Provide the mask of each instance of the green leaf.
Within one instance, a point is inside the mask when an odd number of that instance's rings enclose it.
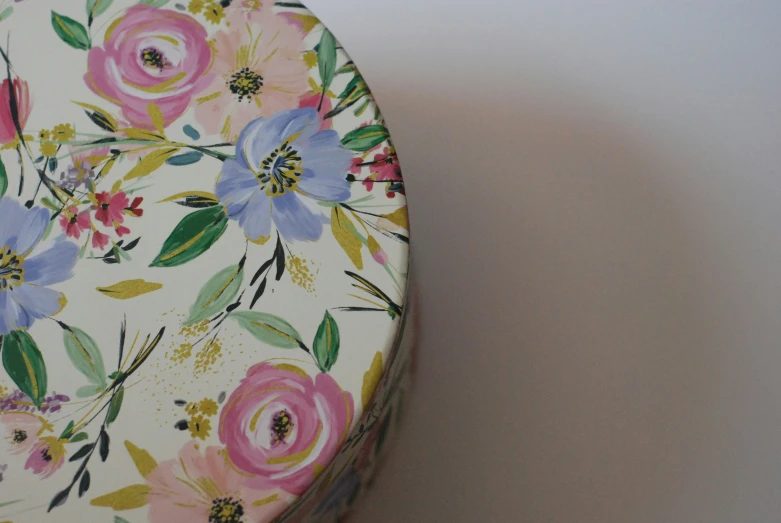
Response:
[[[130,523],[129,521],[119,516],[117,516],[115,515],[114,519],[114,523]]]
[[[93,396],[102,392],[105,388],[98,385],[88,385],[77,388],[76,395],[79,398],[87,398]]]
[[[229,305],[239,292],[243,279],[243,268],[238,265],[232,265],[220,271],[215,275],[202,287],[196,300],[190,309],[190,314],[184,324],[189,325],[205,319],[219,312]]]
[[[140,0],[140,3],[146,4],[151,6],[154,7],[159,8],[165,6],[171,0]]]
[[[70,438],[70,442],[73,443],[80,442],[85,440],[89,437],[87,433],[83,432],[79,432]]]
[[[81,50],[88,50],[91,46],[89,35],[85,27],[80,23],[68,17],[64,16],[52,11],[51,18],[53,28],[61,40],[72,47]]]
[[[389,133],[387,128],[381,125],[375,124],[359,128],[346,134],[342,140],[342,145],[347,149],[358,152],[365,152],[380,144],[389,138]]]
[[[2,198],[6,192],[8,187],[8,179],[6,169],[4,164],[0,158],[0,198]]]
[[[77,461],[85,457],[90,454],[94,447],[94,443],[88,443],[83,446],[77,451],[69,457],[69,461],[72,462]]]
[[[120,386],[116,393],[113,396],[109,407],[109,411],[107,415],[106,422],[106,427],[107,427],[116,420],[120,411],[123,402],[124,394],[124,386]]]
[[[80,497],[82,497],[84,493],[88,492],[91,482],[90,475],[89,471],[85,469],[79,484],[78,495]]]
[[[36,407],[40,408],[46,394],[47,384],[47,374],[45,364],[39,349],[34,341],[26,331],[14,331],[2,338],[2,360],[4,368],[17,387],[31,398]]]
[[[86,6],[86,10],[88,18],[90,22],[102,14],[110,7],[114,0],[87,0]]]
[[[0,13],[0,21],[2,21],[6,19],[11,16],[12,13],[13,15],[13,7],[9,6],[1,12]]]
[[[230,317],[238,322],[240,326],[257,339],[272,346],[283,348],[296,348],[301,346],[301,336],[288,322],[277,316],[265,313],[251,311],[231,312]]]
[[[228,219],[221,205],[199,210],[188,215],[181,221],[166,240],[160,252],[150,266],[155,267],[172,267],[184,264],[198,257],[210,248],[221,236],[227,227]]]
[[[324,29],[317,51],[318,63],[319,71],[322,83],[322,92],[328,91],[335,76],[337,55],[336,50],[336,41],[333,35],[328,29]]]
[[[336,362],[338,356],[340,345],[340,338],[338,326],[335,320],[327,310],[315,336],[312,349],[320,370],[324,372],[328,372]]]
[[[201,136],[199,132],[192,126],[188,124],[186,124],[183,128],[183,132],[190,138],[195,141],[199,140]]]
[[[62,433],[60,437],[60,439],[70,439],[75,423],[72,419],[68,424],[65,429]]]
[[[88,379],[94,386],[90,388],[94,390],[93,394],[105,389],[106,385],[106,376],[104,364],[101,352],[95,341],[86,333],[79,328],[66,326],[65,324],[60,324],[63,329],[63,342],[68,356],[76,369]]]
[[[186,166],[194,164],[200,161],[204,157],[203,153],[196,151],[191,151],[189,152],[170,157],[166,161],[167,164],[173,166]]]

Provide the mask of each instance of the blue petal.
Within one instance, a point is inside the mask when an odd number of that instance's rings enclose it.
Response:
[[[62,235],[48,249],[31,257],[24,261],[25,281],[31,283],[39,285],[49,285],[59,283],[72,277],[77,258],[79,247],[75,244],[66,240]]]
[[[325,219],[309,209],[295,192],[288,192],[272,199],[272,218],[279,231],[287,241],[318,240],[322,234],[322,227]]]
[[[260,186],[258,181],[254,174],[247,168],[235,160],[229,159],[224,162],[221,174],[217,182],[215,193],[217,197],[225,207],[229,216],[234,218],[241,213],[249,200],[254,194],[260,190]]]
[[[302,192],[312,198],[323,201],[336,202],[343,202],[349,199],[351,195],[350,188],[350,183],[343,177],[322,175],[306,168],[298,184]]]
[[[237,144],[237,156],[244,164],[257,170],[264,159],[285,142],[292,138],[296,141],[307,142],[319,129],[321,122],[316,110],[312,108],[305,108],[280,112],[269,118],[259,118],[251,122],[240,134]]]
[[[35,320],[14,300],[12,295],[16,290],[13,291],[6,290],[0,292],[0,335],[6,335],[12,331],[16,330],[29,328]]]
[[[271,217],[272,209],[270,199],[263,190],[258,190],[253,195],[238,218],[239,223],[248,239],[252,241],[257,241],[263,238],[267,238],[271,232]]]
[[[25,313],[29,323],[26,327],[30,326],[34,320],[57,314],[62,309],[63,305],[62,300],[63,296],[60,292],[44,287],[32,284],[26,283],[13,289],[10,293],[12,297]]]
[[[0,203],[0,248],[7,246],[23,256],[29,253],[41,239],[46,229],[50,216],[49,210],[41,207],[35,207],[31,209],[27,209],[17,202],[9,198],[1,198]]]
[[[338,134],[334,131],[326,130],[316,134],[305,143],[300,144],[299,149],[305,171],[303,178],[299,183],[302,190],[310,196],[317,199],[327,201],[344,201],[350,198],[350,184],[345,179],[353,157],[352,153],[341,147]]]

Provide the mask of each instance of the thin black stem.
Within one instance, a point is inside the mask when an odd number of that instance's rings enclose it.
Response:
[[[21,197],[23,191],[25,175],[25,171],[23,157],[21,150],[21,145],[16,147],[20,169],[20,181],[19,185],[18,196]]]

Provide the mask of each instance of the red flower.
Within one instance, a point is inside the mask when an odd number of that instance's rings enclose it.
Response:
[[[108,244],[110,239],[108,235],[95,230],[92,240],[92,244],[93,248],[104,249]]]
[[[119,225],[121,226],[117,226],[115,230],[118,236],[121,237],[131,232],[129,228]]]
[[[376,154],[370,168],[372,173],[371,178],[364,181],[363,184],[367,190],[371,191],[375,182],[398,182],[402,181],[397,154],[388,147],[385,147],[383,153]],[[387,195],[390,199],[395,197],[395,191],[387,191]],[[402,194],[405,192],[401,190]]]
[[[136,217],[141,217],[144,211],[138,207],[143,201],[143,197],[136,197],[133,201],[129,208],[125,209],[128,213]]]
[[[352,174],[357,175],[361,174],[363,167],[364,160],[360,157],[352,159],[351,167],[347,171]]]
[[[96,210],[95,218],[106,226],[111,227],[116,222],[121,224],[124,219],[123,213],[129,202],[127,195],[123,192],[119,192],[113,195],[108,192],[103,192],[95,194],[97,205],[93,205],[93,209]]]
[[[7,78],[0,85],[0,143],[5,144],[13,142],[17,137],[17,131],[14,120],[11,114],[10,84]],[[23,130],[25,126],[32,109],[32,103],[27,82],[21,80],[17,78],[12,83],[14,91],[19,123]]]
[[[77,207],[72,206],[60,215],[60,224],[65,231],[67,236],[79,239],[82,231],[89,229],[91,223],[89,211],[83,211],[79,213]]]

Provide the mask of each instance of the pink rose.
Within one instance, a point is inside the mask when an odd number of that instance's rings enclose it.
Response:
[[[185,14],[138,4],[128,9],[123,17],[114,22],[106,31],[103,47],[92,47],[88,57],[88,70],[84,80],[94,93],[121,107],[124,117],[134,126],[150,129],[155,127],[149,114],[149,105],[154,102],[161,111],[166,127],[186,111],[192,99],[211,82],[212,51],[208,43],[206,30],[193,18]]]
[[[352,422],[354,409],[352,395],[342,390],[329,374],[318,374],[314,379],[294,365],[262,363],[252,367],[229,399],[222,411],[219,426],[219,438],[226,446],[230,459],[239,470],[256,476],[247,478],[247,485],[257,489],[269,489],[280,488],[294,495],[302,495],[318,474],[333,458],[347,436]]]

